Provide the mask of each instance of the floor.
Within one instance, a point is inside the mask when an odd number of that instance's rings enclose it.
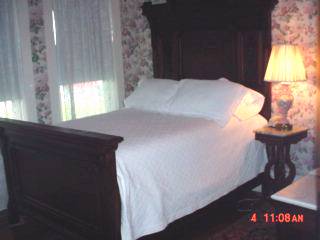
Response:
[[[199,240],[276,240],[276,234],[275,225],[269,223],[267,224],[263,222],[261,217],[257,219],[257,222],[250,221],[253,213],[257,213],[258,216],[262,216],[266,212],[272,212],[272,206],[267,202],[255,197],[253,199],[251,194],[248,198],[238,202],[238,206],[232,210],[220,211],[219,223],[210,220],[210,217],[201,219],[198,221],[191,223],[183,229],[179,231],[179,236],[178,234],[165,239],[182,239]],[[61,236],[50,230],[40,227],[34,223],[29,223],[22,226],[17,226],[11,229],[7,227],[0,229],[0,240],[70,240]],[[152,237],[148,237],[144,239],[155,239]]]

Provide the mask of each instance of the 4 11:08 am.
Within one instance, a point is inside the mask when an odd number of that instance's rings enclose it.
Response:
[[[304,215],[302,214],[281,213],[276,214],[274,213],[273,213],[266,213],[262,215],[262,221],[263,219],[265,223],[303,223],[304,221]],[[250,221],[254,223],[257,222],[258,218],[259,217],[257,213],[253,213],[250,218]]]

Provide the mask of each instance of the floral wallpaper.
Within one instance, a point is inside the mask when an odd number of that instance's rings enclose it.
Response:
[[[138,81],[141,76],[149,77],[153,77],[152,58],[151,37],[151,33],[149,25],[147,20],[142,14],[141,6],[144,1],[142,0],[121,0],[121,12],[122,34],[123,60],[124,69],[125,85],[126,89],[125,90],[127,96],[131,92],[132,92]]]
[[[299,46],[304,57],[304,62],[307,75],[307,81],[295,83],[290,86],[294,97],[294,102],[292,108],[289,112],[289,120],[296,125],[301,125],[310,129],[308,137],[292,147],[291,156],[297,167],[297,174],[303,175],[314,167],[316,156],[315,146],[316,132],[317,92],[317,84],[319,80],[317,70],[319,66],[318,52],[318,39],[320,32],[319,20],[319,6],[320,4],[318,0],[280,0],[273,13],[272,18],[272,32],[273,44],[279,44],[286,43],[295,44]],[[273,103],[278,96],[279,90],[279,85],[274,84],[272,92],[273,96]]]
[[[317,38],[320,28],[317,22],[319,15],[319,0],[280,0],[273,13],[272,18],[272,26],[273,44],[286,43],[290,43],[299,45],[302,51],[307,72],[307,81],[298,83],[292,85],[292,89],[295,100],[293,107],[289,114],[289,118],[293,124],[301,125],[310,128],[308,137],[292,148],[292,157],[297,167],[297,174],[303,175],[314,166],[315,153],[316,123],[316,100],[317,90],[316,85],[318,80],[316,72],[319,61],[316,56],[318,46],[317,42]],[[152,77],[153,70],[152,65],[151,33],[147,20],[142,14],[141,6],[144,0],[120,0],[121,4],[122,34],[122,38],[125,84],[126,95],[130,94],[141,76]],[[39,122],[48,124],[52,123],[51,115],[46,57],[46,52],[43,17],[42,0],[29,0],[30,20],[30,27],[33,59],[33,69],[35,78],[38,118]],[[273,85],[273,100],[277,99],[278,90],[279,86]]]
[[[47,124],[51,124],[52,122],[50,106],[50,98],[49,94],[48,77],[46,55],[45,34],[44,30],[43,9],[42,0],[29,0],[28,2],[29,6],[30,24],[31,45],[32,51],[32,56],[34,79],[35,83],[36,101],[37,115],[39,123]]]

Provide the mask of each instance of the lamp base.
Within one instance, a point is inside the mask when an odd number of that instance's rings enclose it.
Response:
[[[278,125],[278,127],[281,126],[287,126],[291,125],[288,119],[287,120],[287,115],[285,114],[281,114],[277,113],[279,114],[275,114],[269,119],[268,124],[268,126],[276,128]]]
[[[293,97],[290,88],[291,87],[287,84],[281,84],[280,96],[279,97],[276,101],[276,105],[274,107],[274,114],[267,124],[270,126],[276,128],[280,130],[291,130],[292,126],[287,118],[287,114],[293,103]]]

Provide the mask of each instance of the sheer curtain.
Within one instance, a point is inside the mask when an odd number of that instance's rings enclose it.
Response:
[[[53,34],[52,49],[52,56],[53,60],[51,66],[52,70],[50,75],[51,81],[56,89],[54,95],[59,95],[58,101],[60,105],[58,109],[59,120],[68,120],[103,113],[117,109],[119,106],[118,84],[114,72],[114,60],[112,26],[110,11],[110,1],[106,0],[52,0],[52,30]]]
[[[19,40],[20,39],[18,30],[16,1],[10,0],[0,0],[0,74],[0,117],[20,119],[24,119],[26,118],[22,103],[22,99],[21,88],[19,79],[22,79],[22,69]]]
[[[29,26],[28,4],[27,1],[21,0],[0,0],[0,117],[19,119],[31,121],[36,121],[35,93],[34,86],[31,52],[31,48]]]
[[[28,13],[28,3],[24,0],[0,0],[0,117],[5,118],[10,118],[34,121],[36,120],[35,93],[34,92],[33,77],[31,57],[31,52]],[[0,211],[6,208],[8,196],[7,194],[3,160],[0,151]]]

